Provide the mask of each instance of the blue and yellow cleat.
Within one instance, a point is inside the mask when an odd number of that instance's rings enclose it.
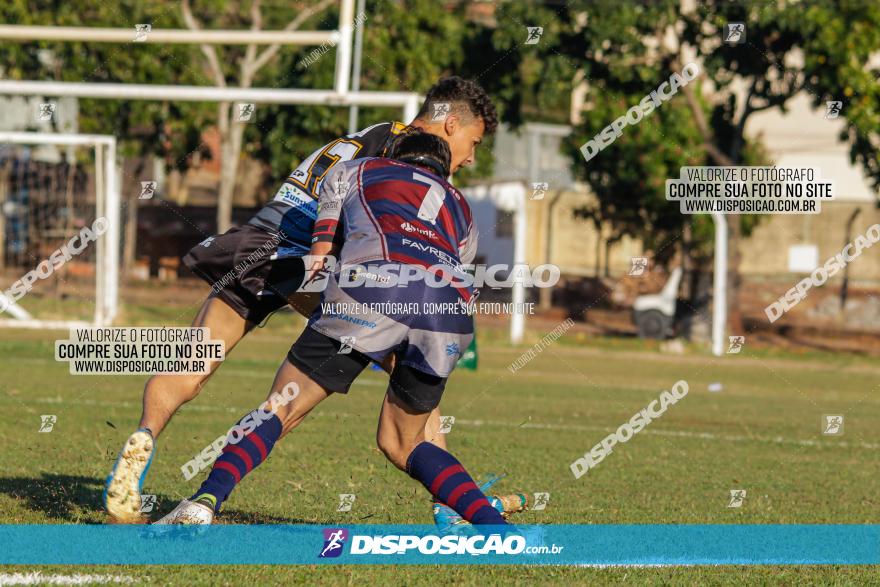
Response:
[[[435,523],[442,532],[452,532],[456,530],[455,526],[470,525],[468,521],[464,520],[455,510],[440,502],[434,502],[433,507],[433,514]],[[506,518],[510,514],[522,511],[529,505],[525,494],[514,494],[503,496],[487,496],[490,504]],[[479,487],[485,493],[505,475],[497,476],[493,475]]]
[[[155,453],[155,443],[151,432],[146,429],[139,429],[128,438],[119,455],[110,474],[106,480],[103,497],[105,508],[112,520],[117,523],[137,523],[142,521],[141,508],[141,492],[145,478]]]

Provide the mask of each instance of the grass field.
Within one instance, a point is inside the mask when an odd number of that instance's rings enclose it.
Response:
[[[442,403],[443,413],[457,417],[448,439],[452,450],[474,474],[507,473],[499,491],[551,492],[547,510],[521,514],[516,521],[529,524],[694,523],[880,523],[876,509],[880,440],[880,366],[868,358],[816,353],[797,355],[750,349],[718,360],[697,349],[678,355],[661,354],[655,346],[632,340],[593,339],[568,333],[513,375],[507,369],[529,346],[510,347],[501,330],[485,328],[480,331],[480,370],[455,373]],[[66,333],[0,330],[0,523],[102,523],[101,486],[119,447],[139,419],[143,376],[71,376],[54,358],[54,341]],[[431,523],[425,490],[388,464],[375,447],[374,434],[386,376],[368,370],[347,397],[330,397],[302,426],[278,445],[271,459],[243,483],[227,503],[224,523]],[[237,567],[44,567],[43,575],[80,573],[122,575],[155,584],[336,584],[341,583],[426,584],[594,583],[687,584],[796,583],[841,584],[880,583],[877,567],[673,567],[663,568]],[[158,495],[158,517],[191,493],[203,477],[184,482],[179,467],[260,402],[301,321],[281,314],[239,346],[200,396],[178,414],[162,438],[144,492]],[[568,465],[681,378],[689,382],[690,394],[581,479],[575,480]],[[125,324],[186,325],[195,308],[167,303],[126,308]],[[845,435],[837,437],[820,434],[822,414],[845,414]],[[340,492],[358,495],[352,513],[336,513]],[[53,433],[38,434],[41,413],[58,415]],[[730,489],[747,490],[742,508],[727,508]],[[720,394],[706,391],[712,381],[724,384]],[[34,571],[20,567],[3,567],[1,573]],[[545,333],[533,329],[528,345]]]

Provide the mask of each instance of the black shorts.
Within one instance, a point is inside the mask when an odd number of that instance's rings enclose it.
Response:
[[[342,344],[338,341],[318,332],[311,328],[306,328],[288,352],[288,360],[316,383],[326,390],[337,393],[347,393],[352,383],[369,364],[371,359],[355,349],[348,347],[341,352]],[[389,384],[389,391],[417,413],[427,413],[439,405],[447,379],[422,372],[398,361],[391,374]]]
[[[272,259],[280,241],[279,236],[253,226],[246,225],[229,230],[223,234],[206,239],[189,251],[183,258],[184,264],[212,287],[213,292],[245,319],[256,324],[262,323],[269,315],[288,304],[288,297],[294,293],[301,284],[305,273],[304,261],[298,257]]]

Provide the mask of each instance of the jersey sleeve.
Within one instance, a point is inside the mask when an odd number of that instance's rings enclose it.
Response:
[[[459,259],[463,265],[467,265],[472,264],[476,256],[478,243],[478,231],[476,226],[472,219],[469,222],[466,235],[459,243]]]
[[[350,187],[347,170],[348,165],[335,165],[322,185],[319,196],[317,217],[312,235],[312,244],[319,242],[332,242],[337,239],[337,235],[343,204]]]

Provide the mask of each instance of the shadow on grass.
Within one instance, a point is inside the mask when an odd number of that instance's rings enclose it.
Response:
[[[0,494],[8,495],[21,502],[23,506],[32,511],[40,513],[51,519],[70,523],[99,523],[107,518],[103,510],[104,480],[91,477],[44,473],[37,477],[0,477]],[[229,510],[222,513],[217,520],[219,524],[313,524],[315,520],[291,518],[238,510]],[[178,503],[178,498],[162,494],[156,494],[157,508],[149,514],[150,521],[155,521],[171,511]],[[98,520],[93,522],[83,520]]]
[[[24,506],[33,511],[41,513],[52,519],[67,521],[79,521],[84,517],[81,509],[101,511],[102,507],[103,481],[90,477],[43,473],[38,477],[0,477],[0,493],[8,495],[22,502]]]
[[[317,520],[311,519],[289,518],[259,513],[236,510],[223,510],[221,514],[217,519],[217,523],[228,524],[246,524],[250,525],[259,524],[315,524],[319,523]]]

